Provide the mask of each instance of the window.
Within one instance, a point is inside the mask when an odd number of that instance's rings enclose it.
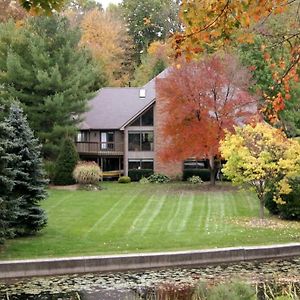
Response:
[[[153,168],[154,164],[153,159],[133,159],[128,161],[128,168],[129,170],[136,169],[149,169],[153,170]]]
[[[207,164],[205,160],[188,160],[184,161],[184,169],[186,170],[203,169],[207,168]]]
[[[131,151],[153,151],[154,149],[154,136],[153,131],[148,131],[146,132],[129,132],[128,135],[128,150]]]
[[[130,124],[130,126],[139,126],[137,127],[144,126],[153,126],[153,107],[152,107],[145,112],[139,117]]]
[[[104,150],[113,150],[114,148],[114,132],[101,132],[101,149]]]
[[[82,131],[77,133],[76,141],[79,142],[87,142],[88,140],[88,132],[86,131]]]

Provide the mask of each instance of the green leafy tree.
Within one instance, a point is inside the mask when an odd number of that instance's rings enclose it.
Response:
[[[227,162],[222,170],[224,174],[236,184],[244,184],[253,188],[258,197],[260,205],[260,218],[264,219],[264,207],[267,194],[272,187],[274,192],[273,200],[282,204],[284,203],[280,195],[287,195],[292,191],[289,179],[298,175],[300,171],[300,144],[296,141],[287,138],[281,131],[263,123],[259,123],[254,127],[250,125],[237,128],[234,134],[228,133],[225,138],[221,143],[220,151],[222,155]]]
[[[85,111],[87,100],[105,83],[105,79],[96,67],[87,51],[78,47],[80,35],[77,30],[71,29],[66,18],[56,17],[37,17],[29,20],[24,27],[19,28],[13,23],[0,24],[0,84],[3,88],[1,92],[6,99],[14,98],[20,101],[28,118],[31,127],[36,133],[43,146],[43,155],[48,158],[57,158],[59,140],[62,132],[67,133],[81,121],[77,116]]]
[[[14,164],[18,158],[11,153],[12,142],[13,136],[13,130],[7,123],[1,122],[0,125],[0,192],[1,190],[0,197],[0,244],[4,242],[7,237],[13,237],[14,233],[13,229],[12,224],[15,221],[18,210],[19,199],[12,199],[12,191],[14,187],[14,181],[16,174],[16,170],[10,167]]]
[[[60,153],[57,160],[56,165],[56,167],[54,179],[54,183],[58,185],[68,185],[76,183],[73,177],[73,171],[79,159],[78,153],[77,153],[73,140],[68,137],[63,140],[63,141],[61,145]]]
[[[143,1],[135,0],[124,0],[122,3],[123,12],[129,31],[129,33],[132,37],[136,46],[136,62],[139,63],[141,53],[146,52],[146,50],[151,43],[156,40],[165,40],[170,35],[180,30],[178,15],[179,4],[173,0],[147,0]]]
[[[14,181],[14,186],[12,192],[13,199],[20,199],[17,215],[14,225],[15,233],[20,236],[33,234],[43,228],[47,222],[47,218],[45,212],[40,206],[40,201],[46,199],[46,186],[47,182],[44,178],[44,171],[42,165],[41,150],[41,146],[38,141],[34,136],[33,132],[30,128],[26,118],[23,114],[23,110],[17,105],[13,104],[10,109],[9,115],[6,121],[8,127],[12,129],[14,133],[13,137],[12,144],[9,150],[10,154],[19,158],[15,163],[10,163],[11,168],[16,170],[16,174]]]
[[[19,0],[20,5],[28,11],[31,11],[32,13],[39,14],[44,14],[48,15],[54,13],[52,12],[57,11],[62,8],[65,2],[65,0]]]

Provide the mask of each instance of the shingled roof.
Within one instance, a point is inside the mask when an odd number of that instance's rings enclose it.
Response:
[[[130,120],[141,112],[155,101],[155,79],[164,77],[167,69],[154,78],[144,86],[139,88],[131,88],[127,87],[119,88],[102,88],[94,98],[90,100],[88,105],[89,107],[88,111],[83,116],[83,120],[79,127],[81,130],[96,129],[119,129]],[[140,90],[145,88],[146,94],[145,98],[140,98]]]

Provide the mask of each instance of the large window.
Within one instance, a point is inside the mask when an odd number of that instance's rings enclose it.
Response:
[[[113,150],[114,148],[114,132],[101,132],[101,149],[104,150]]]
[[[154,149],[154,136],[153,131],[144,131],[142,132],[129,132],[128,135],[128,150],[131,151],[153,151]]]
[[[153,170],[154,162],[153,164],[153,159],[130,159],[128,162],[128,168],[129,170],[136,169],[149,169]]]
[[[88,142],[88,132],[86,131],[81,131],[77,133],[76,142]]]
[[[132,123],[131,122],[130,126],[153,126],[153,107],[152,107],[145,112]]]

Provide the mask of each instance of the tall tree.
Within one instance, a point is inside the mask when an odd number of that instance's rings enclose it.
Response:
[[[299,42],[300,34],[299,1],[275,0],[273,1],[265,0],[257,2],[249,0],[243,1],[237,1],[217,0],[204,2],[199,0],[193,1],[183,0],[180,11],[181,19],[184,25],[185,31],[174,36],[174,47],[177,52],[177,56],[184,54],[187,58],[196,57],[203,51],[214,51],[223,47],[231,46],[237,42],[242,43],[253,43],[255,34],[260,34],[268,37],[273,45],[262,45],[260,50],[272,73],[274,83],[262,92],[265,103],[263,111],[270,122],[275,123],[278,121],[278,114],[284,107],[284,102],[290,98],[290,90],[292,82],[298,80],[297,69],[299,65],[300,57],[299,53],[300,49]],[[273,27],[276,27],[274,21],[278,18],[284,18],[283,25],[274,35]],[[274,48],[281,48],[281,52],[278,51],[276,56],[270,55]],[[274,96],[274,89],[284,90],[279,92]]]
[[[6,238],[13,237],[14,235],[13,224],[17,216],[19,204],[19,198],[12,198],[12,191],[14,187],[16,172],[15,168],[12,168],[11,165],[15,164],[17,159],[20,159],[11,153],[11,149],[13,145],[13,129],[8,124],[4,122],[0,122],[0,192],[1,190],[0,197],[0,244],[4,242]]]
[[[29,11],[34,14],[45,15],[49,15],[56,11],[60,10],[63,6],[65,2],[65,0],[18,0],[21,6],[28,11]]]
[[[124,0],[122,3],[123,13],[128,27],[129,33],[132,37],[134,41],[136,53],[136,62],[139,63],[141,54],[146,52],[147,49],[152,42],[156,40],[165,40],[170,35],[180,30],[178,15],[179,6],[178,1],[170,0],[146,0],[142,2],[138,0]]]
[[[3,0],[1,1],[0,2],[0,22],[2,22],[6,21],[11,18],[17,21],[17,20],[21,20],[26,17],[26,10],[21,7],[18,2],[17,2],[13,0]]]
[[[68,21],[64,18],[58,17],[37,17],[30,19],[23,28],[18,28],[11,22],[4,24],[0,24],[0,83],[3,87],[1,92],[6,99],[13,97],[20,101],[28,118],[31,127],[36,133],[43,145],[43,153],[45,157],[56,157],[59,147],[59,141],[62,133],[68,132],[81,120],[76,116],[85,111],[87,101],[99,87],[103,85],[105,81],[96,67],[87,51],[78,47],[80,35],[76,30],[70,29]]]
[[[219,154],[219,145],[220,141],[224,136],[226,130],[232,131],[235,125],[243,124],[248,122],[257,115],[257,101],[249,92],[250,80],[251,76],[247,69],[240,66],[239,62],[234,57],[227,55],[217,55],[210,57],[205,57],[201,62],[182,62],[180,68],[174,67],[169,69],[166,78],[157,80],[157,97],[161,104],[161,111],[158,112],[164,116],[164,125],[162,133],[165,137],[166,142],[164,147],[160,154],[162,158],[166,160],[179,159],[186,159],[190,157],[205,158],[209,159],[211,175],[211,183],[214,184],[216,167],[215,163],[215,159]]]
[[[47,222],[46,214],[39,204],[40,201],[46,199],[46,186],[47,182],[44,178],[44,172],[42,167],[41,146],[30,128],[26,118],[24,117],[22,109],[15,104],[13,104],[10,109],[8,118],[6,120],[6,124],[13,130],[14,134],[11,148],[9,149],[9,153],[18,157],[17,161],[10,165],[11,168],[16,170],[16,175],[14,179],[14,186],[12,192],[12,197],[16,199],[20,199],[17,215],[14,225],[15,233],[20,236],[33,234],[43,228]]]
[[[128,82],[130,74],[128,68],[127,60],[132,54],[133,45],[132,40],[127,33],[124,22],[120,19],[116,18],[111,13],[102,11],[95,9],[86,13],[83,18],[81,23],[82,35],[80,45],[88,47],[91,51],[94,58],[104,70],[107,76],[109,85],[116,86],[126,85]]]

